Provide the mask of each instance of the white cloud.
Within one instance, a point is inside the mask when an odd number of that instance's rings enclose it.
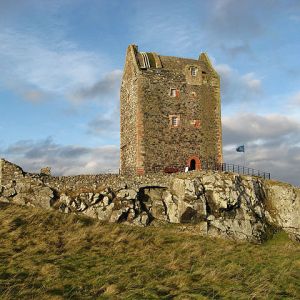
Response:
[[[257,78],[256,73],[252,72],[241,75],[238,71],[232,68],[227,64],[216,64],[215,68],[219,74],[221,79],[221,83],[222,103],[238,102],[242,104],[243,103],[251,101],[258,101],[263,91],[262,87],[262,83],[261,79]]]
[[[65,95],[68,94],[82,86],[88,86],[98,81],[101,76],[106,69],[107,64],[106,59],[98,54],[88,51],[80,50],[77,45],[65,40],[60,40],[60,42],[53,44],[45,39],[36,38],[33,34],[24,33],[11,30],[2,30],[0,33],[0,66],[1,70],[0,77],[2,83],[11,88],[19,90],[34,89],[39,90],[45,93]]]
[[[223,132],[224,158],[227,163],[231,163],[242,164],[244,154],[239,153],[235,151],[236,146],[242,144],[246,144],[246,166],[265,171],[271,172],[272,177],[293,183],[300,186],[300,169],[296,167],[300,164],[300,121],[291,117],[277,114],[270,115],[242,114],[223,118]]]
[[[101,97],[109,96],[115,99],[119,99],[119,94],[121,82],[121,78],[123,73],[121,70],[115,70],[107,74],[103,78],[91,85],[81,87],[77,91],[73,92],[70,97],[74,102],[79,103],[85,100],[96,99],[101,100]]]
[[[199,30],[202,19],[203,18],[191,16],[191,12],[189,10],[189,5],[184,5],[173,1],[171,5],[160,1],[153,2],[150,6],[141,1],[136,1],[134,5],[138,13],[133,15],[130,20],[132,29],[136,39],[142,46],[149,47],[142,50],[144,51],[159,51],[161,55],[181,55],[185,52],[189,52],[196,47],[200,54],[201,50],[198,45],[202,45],[201,40],[204,36],[204,32]],[[193,4],[195,11],[200,7]]]
[[[246,113],[248,114],[240,114],[229,117],[224,117],[222,120],[223,125],[224,145],[255,142],[262,141],[269,142],[272,140],[277,140],[284,144],[288,138],[290,142],[300,142],[300,122],[290,117],[278,114],[265,115],[261,115]]]
[[[25,171],[34,172],[39,172],[42,167],[47,166],[51,166],[53,175],[66,175],[89,174],[93,174],[109,172],[117,173],[119,166],[119,148],[116,146],[110,146],[110,145],[92,148],[76,145],[61,145],[53,142],[52,138],[48,138],[44,140],[31,140],[19,141],[11,145],[5,149],[0,149],[3,157],[21,166]]]
[[[242,82],[244,82],[247,87],[253,91],[255,91],[259,92],[261,89],[261,80],[256,78],[255,79],[255,74],[253,72],[245,74],[241,78]]]

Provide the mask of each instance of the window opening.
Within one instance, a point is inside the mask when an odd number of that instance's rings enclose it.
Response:
[[[169,115],[169,120],[170,120],[169,122],[171,123],[169,123],[171,127],[178,127],[180,123],[180,116],[178,115]]]
[[[171,119],[171,122],[172,126],[178,126],[179,124],[179,118],[175,116],[174,115]]]
[[[150,62],[148,56],[146,52],[140,52],[141,56],[142,55],[144,66],[144,68],[150,68]]]
[[[197,70],[197,68],[195,67],[191,67],[191,74],[192,76],[196,76]]]
[[[177,96],[176,89],[172,88],[171,87],[170,96],[172,97],[176,97]]]

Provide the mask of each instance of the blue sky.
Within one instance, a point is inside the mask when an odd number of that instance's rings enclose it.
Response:
[[[38,171],[42,166],[50,165],[54,174],[64,174],[97,173],[117,170],[119,163],[119,91],[126,49],[129,44],[138,44],[140,51],[152,51],[164,55],[198,58],[200,52],[207,52],[221,77],[221,81],[224,157],[226,162],[242,163],[241,154],[235,152],[235,146],[246,144],[246,164],[254,168],[270,171],[273,177],[299,185],[300,177],[300,0],[262,0],[158,1],[54,0],[0,0],[0,95],[1,107],[0,130],[0,156],[17,163],[28,171]]]

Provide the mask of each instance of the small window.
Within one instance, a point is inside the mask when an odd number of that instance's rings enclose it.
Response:
[[[196,76],[197,72],[197,68],[195,67],[191,67],[190,71],[191,69],[191,76]]]
[[[170,93],[171,98],[172,97],[176,97],[176,89],[175,88],[171,88]]]
[[[178,117],[174,116],[172,118],[172,126],[178,126],[179,122]]]
[[[178,89],[174,88],[171,88],[170,91],[170,96],[173,97],[179,97],[179,93],[180,94]]]
[[[202,81],[203,83],[207,83],[208,81],[207,73],[204,71],[202,71]]]
[[[169,116],[170,120],[170,123],[171,127],[178,127],[180,122],[180,117],[177,115],[171,115]]]
[[[191,96],[194,97],[198,96],[197,95],[196,92],[192,91],[194,92],[191,92]]]

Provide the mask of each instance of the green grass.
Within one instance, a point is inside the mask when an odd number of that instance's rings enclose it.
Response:
[[[300,299],[300,244],[289,240],[285,234],[280,232],[271,240],[261,245],[234,242],[198,236],[194,231],[184,230],[180,226],[172,225],[157,227],[140,228],[115,224],[106,225],[87,218],[12,205],[0,204],[0,299],[213,299]]]

